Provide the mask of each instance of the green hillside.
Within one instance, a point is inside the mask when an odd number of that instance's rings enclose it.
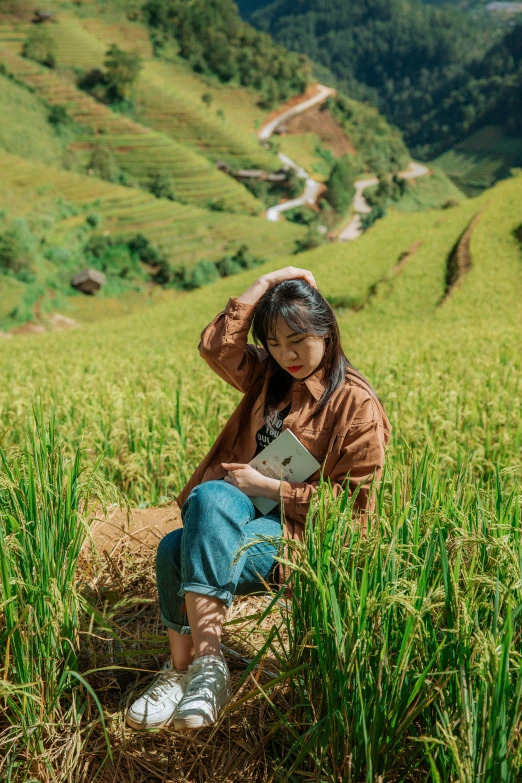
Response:
[[[85,265],[85,253],[95,237],[125,241],[139,234],[145,236],[164,259],[164,282],[174,281],[178,272],[184,269],[188,274],[201,262],[215,262],[227,255],[232,255],[243,245],[257,257],[264,258],[293,252],[296,240],[304,234],[304,227],[285,222],[275,224],[249,216],[204,210],[155,197],[142,191],[105,182],[96,178],[65,171],[0,152],[0,163],[3,173],[0,195],[0,238],[16,224],[27,238],[25,255],[22,247],[19,269],[8,270],[10,282],[15,274],[25,285],[15,285],[12,298],[6,298],[0,317],[6,327],[10,322],[9,315],[14,310],[15,323],[32,317],[32,305],[38,299],[44,312],[63,308],[82,309],[84,295],[78,294],[68,303],[71,276]],[[129,291],[144,290],[147,266],[140,263],[133,277],[128,275],[122,279],[121,263],[109,270],[107,291],[115,295]]]
[[[142,123],[215,160],[226,159],[232,164],[274,169],[279,165],[277,158],[264,150],[259,144],[255,135],[254,118],[259,122],[264,113],[255,105],[258,97],[254,91],[240,88],[236,100],[242,103],[243,123],[251,115],[249,127],[236,128],[235,117],[231,118],[229,110],[221,105],[220,96],[224,97],[223,104],[227,104],[227,95],[234,92],[215,81],[206,83],[195,76],[180,57],[175,63],[154,58],[147,29],[139,22],[131,22],[124,18],[117,24],[92,16],[77,18],[61,10],[58,20],[49,33],[56,43],[56,61],[59,70],[80,67],[85,69],[102,68],[107,47],[115,42],[121,49],[137,53],[143,58],[142,67],[135,87],[133,116]],[[211,92],[213,102],[206,108],[200,97]]]
[[[378,3],[335,0],[304,0],[297,4],[290,0],[242,0],[239,5],[242,14],[260,29],[271,33],[276,40],[293,50],[304,52],[321,65],[317,72],[355,99],[370,101],[392,123],[400,128],[413,155],[420,160],[428,160],[441,154],[470,134],[489,124],[501,125],[506,133],[521,137],[520,118],[522,31],[519,14],[513,16],[509,24],[500,21],[498,15],[487,12],[473,13],[464,4],[439,3],[426,5],[419,0],[384,0]]]
[[[261,212],[262,207],[245,188],[218,170],[204,157],[162,134],[156,132],[124,115],[114,112],[74,86],[69,80],[50,69],[0,48],[0,63],[7,74],[36,93],[47,105],[65,107],[68,115],[77,123],[85,127],[84,135],[69,144],[69,149],[76,154],[78,165],[87,168],[93,152],[100,147],[108,151],[115,163],[127,177],[128,183],[149,187],[153,179],[160,174],[166,174],[171,178],[178,198],[188,203],[206,205],[213,201],[221,203],[223,209],[254,214]]]
[[[4,75],[0,74],[0,111],[2,115],[2,121],[0,125],[0,147],[7,151],[48,163],[60,165],[66,149],[66,140],[58,134],[48,120],[48,110],[38,98],[32,93],[10,80]]]

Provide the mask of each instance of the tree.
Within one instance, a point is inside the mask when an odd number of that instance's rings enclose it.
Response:
[[[134,52],[127,52],[120,49],[116,44],[112,44],[107,51],[104,63],[106,70],[105,78],[108,96],[113,100],[124,100],[128,99],[131,88],[135,82],[141,69],[141,57]]]
[[[165,198],[175,202],[176,199],[173,180],[170,175],[164,172],[159,172],[153,179],[150,186],[150,191],[158,198]]]
[[[346,154],[337,159],[333,167],[329,178],[326,184],[328,189],[326,198],[335,211],[341,214],[347,211],[355,194],[354,179],[356,170],[348,154]]]
[[[119,167],[112,151],[108,146],[100,144],[95,147],[92,152],[87,167],[88,173],[105,180],[112,182],[118,181],[120,172]]]
[[[202,94],[201,98],[202,102],[206,105],[207,108],[209,108],[212,102],[213,98],[212,94],[208,92],[206,92]]]
[[[40,27],[30,33],[24,44],[22,50],[22,55],[26,58],[36,61],[50,68],[54,68],[56,64],[56,43],[52,37],[46,29]]]

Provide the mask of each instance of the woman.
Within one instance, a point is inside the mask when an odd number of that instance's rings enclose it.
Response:
[[[161,616],[168,629],[171,654],[158,678],[127,712],[127,723],[137,729],[172,725],[179,730],[211,725],[231,696],[229,671],[220,647],[222,624],[234,596],[266,591],[266,585],[285,585],[290,575],[288,567],[280,568],[274,557],[280,553],[267,541],[249,546],[234,563],[235,552],[258,535],[302,540],[309,505],[323,469],[323,479],[329,478],[335,498],[344,490],[346,481],[351,492],[357,489],[354,506],[363,526],[374,503],[371,480],[380,478],[391,427],[381,403],[368,381],[353,368],[341,348],[338,324],[329,304],[318,291],[312,272],[291,266],[262,276],[240,297],[234,297],[202,332],[198,350],[216,374],[245,395],[207,454],[177,498],[184,528],[170,532],[159,544],[156,564]],[[278,434],[288,427],[322,465],[306,482],[281,481],[264,476],[247,463]],[[262,515],[249,498],[260,495],[280,502],[268,515]],[[246,344],[251,324],[255,345]]]

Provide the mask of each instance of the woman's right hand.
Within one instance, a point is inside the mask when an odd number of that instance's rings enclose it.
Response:
[[[299,278],[304,278],[312,287],[317,288],[313,274],[308,270],[291,266],[289,266],[266,274],[257,279],[240,297],[236,297],[238,302],[248,304],[256,304],[265,292],[273,286],[282,281]]]
[[[317,288],[313,274],[308,270],[291,266],[289,266],[263,275],[259,280],[263,281],[267,284],[267,288],[270,288],[282,281],[299,278],[305,279],[312,287]]]

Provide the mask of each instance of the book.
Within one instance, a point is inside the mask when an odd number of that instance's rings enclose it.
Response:
[[[300,482],[304,481],[318,469],[321,465],[293,433],[290,429],[286,429],[248,463],[264,475],[281,480]],[[259,496],[251,496],[251,501],[263,514],[267,514],[275,507],[279,505],[279,501],[272,500],[268,498]]]

